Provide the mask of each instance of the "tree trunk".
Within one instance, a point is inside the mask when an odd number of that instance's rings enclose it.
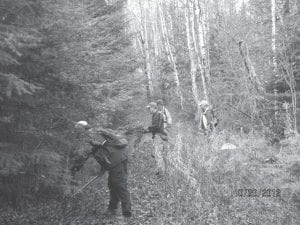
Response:
[[[190,73],[192,84],[192,88],[193,98],[195,102],[197,109],[197,116],[200,110],[199,105],[199,101],[198,88],[196,82],[196,66],[194,56],[194,54],[191,43],[190,30],[190,7],[189,0],[186,1],[185,12],[185,17],[186,29],[186,33],[187,45],[189,54],[190,62]]]
[[[206,61],[205,56],[206,58],[205,50],[205,48],[206,50],[204,38],[205,40],[204,34],[202,27],[199,26],[200,22],[199,20],[200,16],[200,11],[198,7],[195,7],[195,3],[193,3],[193,13],[191,21],[192,23],[192,35],[194,46],[195,51],[200,72],[202,83],[204,99],[208,100],[209,102],[207,87],[205,79],[205,75]],[[195,32],[197,31],[195,20],[196,17],[198,24],[198,37],[199,43],[197,46],[197,40]],[[197,51],[199,47],[200,51]]]
[[[272,25],[272,48],[273,54],[272,61],[274,70],[278,69],[277,68],[276,50],[276,2],[275,0],[271,0],[271,9]]]
[[[284,14],[286,15],[290,13],[290,1],[289,0],[285,0],[284,5]]]
[[[152,25],[153,42],[154,48],[154,53],[156,58],[158,58],[160,55],[159,45],[158,41],[158,37],[157,28],[155,22],[153,22]]]
[[[263,87],[262,86],[260,81],[257,75],[254,67],[251,60],[250,59],[247,45],[240,41],[239,43],[239,47],[240,55],[241,55],[244,62],[245,67],[248,74],[248,77],[251,83],[255,89],[259,92],[261,91]],[[242,47],[245,46],[244,48]]]
[[[147,27],[148,29],[147,22],[147,12],[145,11],[144,10],[140,0],[139,0],[139,4],[141,12],[141,18],[143,34],[143,37],[141,37],[141,42],[144,54],[144,70],[147,80],[147,97],[149,101],[152,99],[154,90],[153,87],[152,73],[151,69],[150,56],[149,47],[148,36],[148,32]]]
[[[296,82],[294,74],[294,70],[290,67],[287,57],[285,60],[281,65],[284,68],[285,72],[284,74],[283,72],[283,77],[288,85],[290,89],[292,102],[292,126],[295,133],[296,134],[298,135],[297,124],[297,97]],[[285,47],[286,49],[286,46]]]
[[[174,52],[170,44],[167,30],[163,12],[158,2],[157,4],[158,12],[159,16],[162,33],[163,40],[164,40],[168,56],[173,67],[173,71],[174,79],[176,87],[176,93],[179,99],[180,105],[180,109],[184,108],[183,107],[183,99],[181,91],[180,83],[179,79],[177,66],[176,63],[176,55],[172,52]]]
[[[210,80],[210,65],[209,46],[209,31],[208,16],[208,12],[207,5],[206,5],[203,7],[201,7],[200,0],[198,0],[198,8],[197,6],[199,13],[198,21],[198,25],[199,27],[198,32],[201,31],[200,26],[202,27],[203,45],[200,49],[202,51],[204,63],[205,76],[210,86],[211,81]],[[200,32],[199,35],[201,35]]]

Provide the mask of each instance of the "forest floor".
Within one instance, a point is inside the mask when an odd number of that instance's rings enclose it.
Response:
[[[0,224],[11,225],[115,225],[123,224],[138,225],[150,224],[157,225],[193,224],[198,225],[232,224],[243,225],[253,224],[264,225],[296,225],[299,220],[299,200],[296,196],[299,182],[287,174],[291,164],[288,160],[296,161],[299,154],[297,149],[298,141],[293,144],[293,148],[284,149],[276,153],[274,148],[270,149],[276,162],[272,163],[264,162],[259,159],[265,159],[269,154],[265,147],[260,149],[253,146],[253,140],[248,140],[244,146],[251,144],[250,148],[245,147],[238,149],[230,156],[228,151],[209,152],[209,148],[202,152],[197,152],[209,156],[204,161],[200,161],[196,155],[192,156],[197,164],[194,171],[190,170],[188,183],[183,171],[172,173],[170,166],[166,174],[156,174],[157,166],[154,154],[152,141],[148,138],[140,143],[136,148],[131,147],[129,155],[129,175],[128,184],[131,197],[133,212],[133,217],[129,219],[122,217],[120,207],[117,216],[109,217],[105,215],[109,199],[109,193],[107,185],[107,174],[103,177],[98,179],[75,197],[70,197],[70,193],[61,199],[52,199],[53,193],[49,193],[49,197],[44,195],[42,199],[24,201],[18,209],[11,207],[4,207],[0,209]],[[239,197],[226,192],[243,186],[261,188],[268,187],[272,188],[279,187],[281,191],[280,197]],[[75,178],[82,183],[76,186],[67,186],[75,192],[94,175],[89,170],[97,164],[93,159],[89,159],[82,170]],[[172,148],[168,155],[169,161],[176,150]],[[250,159],[248,150],[252,152],[255,150],[255,158]],[[209,172],[208,163],[214,166],[213,172]],[[263,144],[257,141],[257,145],[261,146]],[[195,185],[191,184],[195,177]],[[195,151],[189,148],[188,152]],[[296,155],[292,151],[298,152]]]
[[[75,197],[66,197],[54,200],[50,198],[32,201],[25,202],[17,209],[9,207],[0,208],[0,224],[13,225],[86,225],[151,224],[155,225],[172,224],[260,224],[268,225],[273,224],[287,224],[291,225],[298,224],[299,208],[296,192],[299,183],[285,172],[290,167],[287,159],[297,161],[297,156],[287,152],[292,150],[282,149],[282,153],[272,153],[280,157],[279,162],[271,163],[253,162],[267,157],[266,149],[251,148],[244,147],[241,151],[237,150],[234,155],[228,156],[228,151],[220,152],[206,152],[210,157],[201,163],[194,157],[200,167],[206,166],[214,159],[214,172],[210,173],[198,171],[193,175],[196,179],[196,192],[192,190],[191,183],[186,183],[186,179],[177,172],[172,177],[172,172],[162,175],[156,175],[157,169],[151,141],[147,141],[135,148],[131,148],[129,156],[129,177],[128,182],[133,209],[133,217],[129,219],[123,218],[120,209],[116,217],[108,217],[104,214],[108,205],[109,195],[107,184],[107,175],[97,180]],[[242,179],[251,180],[249,187],[286,187],[281,189],[281,197],[250,197],[239,198],[224,192],[228,188],[232,190],[243,184]],[[76,178],[82,183],[77,186],[70,186],[71,189],[76,190],[88,181],[93,174],[88,172],[89,167],[94,167],[95,161],[91,158]],[[252,151],[256,150],[256,158],[249,160],[248,151]],[[293,145],[296,152],[299,141]],[[170,158],[176,149],[172,149],[168,158]],[[235,172],[230,173],[233,162]],[[235,170],[237,165],[242,166],[239,170]],[[251,139],[246,143],[254,143]],[[238,177],[240,172],[242,177]],[[244,162],[248,165],[243,166]]]

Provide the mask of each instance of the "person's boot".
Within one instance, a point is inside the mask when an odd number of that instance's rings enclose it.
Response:
[[[108,208],[104,214],[106,215],[104,216],[113,216],[117,215],[117,209],[112,209]]]

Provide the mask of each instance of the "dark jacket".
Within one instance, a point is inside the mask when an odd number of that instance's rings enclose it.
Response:
[[[167,134],[164,129],[164,117],[162,113],[158,111],[156,111],[152,116],[152,122],[151,126],[148,127],[148,131],[152,133],[152,139],[156,138],[155,137],[155,135],[157,132],[162,139],[162,140],[167,141]]]
[[[107,170],[111,170],[123,161],[127,160],[128,156],[128,151],[126,146],[127,144],[127,139],[119,139],[120,141],[113,140],[109,140],[109,137],[104,134],[103,136],[103,131],[98,131],[94,129],[91,129],[77,137],[80,141],[78,148],[71,157],[72,161],[71,170],[74,173],[80,170],[84,164],[87,159],[91,156],[93,156],[99,164]]]
[[[74,157],[71,157],[72,160],[71,165],[71,173],[74,178],[75,173],[81,169],[87,159],[92,155],[98,163],[104,168],[108,171],[108,185],[110,193],[110,199],[108,209],[113,210],[117,209],[119,203],[121,200],[123,213],[131,213],[131,207],[130,194],[127,187],[127,179],[128,175],[127,170],[127,140],[122,136],[115,135],[110,131],[106,132],[102,130],[91,129],[82,133],[78,139],[81,143],[77,146],[79,150],[75,152]]]
[[[126,139],[120,135],[112,133],[114,132],[110,130],[100,130],[92,129],[88,131],[89,133],[89,140],[87,140],[93,147],[92,151],[93,153],[94,158],[101,164],[103,164],[103,160],[106,161],[108,160],[110,163],[110,165],[105,165],[108,170],[112,169],[113,168],[120,163],[125,160],[127,160],[127,156],[128,152],[126,147],[128,143]]]
[[[164,132],[164,117],[162,113],[158,111],[156,111],[152,116],[152,122],[151,126],[148,127],[148,130],[151,132],[159,133],[160,132]]]

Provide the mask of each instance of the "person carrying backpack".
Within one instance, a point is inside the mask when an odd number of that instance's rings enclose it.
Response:
[[[157,103],[158,111],[162,113],[164,117],[164,129],[166,130],[171,127],[172,123],[172,118],[170,113],[166,107],[164,105],[162,100],[161,99],[157,101]]]
[[[146,106],[149,110],[152,115],[152,119],[151,124],[146,130],[145,128],[145,132],[151,132],[152,134],[152,139],[154,139],[156,134],[158,134],[163,141],[168,141],[168,137],[164,127],[164,117],[162,113],[158,110],[158,106],[156,102],[152,102],[148,105]]]
[[[199,127],[200,131],[202,131],[205,135],[213,131],[217,125],[218,123],[218,118],[217,118],[213,109],[213,108],[214,107],[207,102],[209,101],[203,100],[199,103],[200,108],[200,112]]]
[[[100,174],[108,170],[108,186],[110,193],[110,200],[106,214],[115,215],[118,207],[118,203],[121,202],[123,216],[127,217],[131,217],[132,213],[131,208],[130,194],[127,187],[127,179],[128,175],[127,170],[127,165],[128,157],[127,148],[128,142],[124,136],[110,129],[96,128],[91,128],[86,121],[80,121],[76,123],[74,133],[76,133],[76,138],[80,140],[78,148],[71,157],[71,175],[74,177],[76,173],[80,170],[86,161],[90,156],[94,157],[97,162],[101,165],[101,170]]]
[[[146,130],[145,128],[145,132],[151,132],[152,134],[153,143],[154,151],[152,155],[155,159],[157,167],[156,175],[158,175],[162,173],[165,173],[166,169],[165,162],[165,156],[167,153],[167,148],[166,148],[168,141],[168,135],[165,130],[164,127],[164,117],[162,113],[163,112],[158,111],[158,107],[156,102],[151,102],[147,107],[152,115],[152,119],[151,124]],[[161,139],[155,139],[156,133],[160,138]]]

